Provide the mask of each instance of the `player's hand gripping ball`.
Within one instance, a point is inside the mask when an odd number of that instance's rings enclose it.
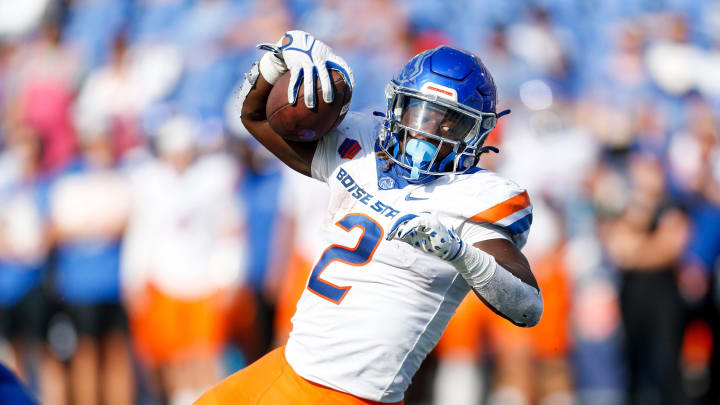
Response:
[[[266,114],[271,128],[286,139],[297,141],[311,141],[321,138],[339,125],[349,108],[354,80],[352,71],[344,60],[333,53],[332,49],[306,32],[300,31],[288,31],[277,44],[260,44],[258,48],[269,51],[260,61],[260,72],[269,83],[274,85],[266,103]],[[318,101],[320,91],[323,99]]]
[[[391,228],[386,238],[388,240],[397,239],[425,252],[433,254],[445,260],[453,260],[461,253],[464,244],[453,229],[448,228],[439,221],[436,216],[428,212],[422,212],[418,214],[407,214],[402,216],[397,219]]]

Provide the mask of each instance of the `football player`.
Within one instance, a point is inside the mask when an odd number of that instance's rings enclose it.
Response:
[[[293,318],[293,328],[287,344],[233,375],[202,396],[198,404],[276,404],[280,403],[347,404],[399,403],[424,358],[433,349],[459,303],[471,289],[491,310],[518,326],[529,327],[538,323],[544,306],[539,287],[521,250],[530,228],[532,208],[527,193],[515,183],[475,166],[481,154],[494,148],[482,145],[502,113],[496,113],[496,90],[492,77],[477,55],[444,45],[421,53],[411,59],[386,87],[387,109],[377,117],[349,112],[339,127],[318,141],[301,143],[287,141],[273,131],[266,120],[265,104],[274,82],[289,70],[288,101],[314,106],[317,95],[307,90],[303,100],[296,100],[301,79],[305,89],[314,89],[315,73],[321,84],[323,101],[331,102],[333,95],[328,68],[338,70],[350,85],[354,84],[352,70],[328,46],[304,31],[290,31],[275,45],[260,45],[269,52],[252,68],[240,93],[242,121],[250,133],[290,168],[329,184],[330,200],[322,233],[328,246],[317,259]]]

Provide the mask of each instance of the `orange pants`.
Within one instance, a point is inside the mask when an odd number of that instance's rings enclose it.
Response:
[[[308,278],[312,270],[313,264],[312,260],[305,258],[300,252],[296,252],[291,255],[286,272],[282,280],[282,284],[276,305],[276,310],[274,322],[275,334],[279,341],[286,342],[292,328],[291,318],[293,317],[296,311],[297,303],[306,287]]]
[[[143,363],[154,366],[171,363],[198,356],[212,356],[218,353],[224,343],[226,334],[226,312],[221,291],[203,298],[187,300],[169,296],[153,285],[148,285],[147,290],[147,303],[142,308],[130,311],[130,320],[133,342]]]
[[[244,369],[233,374],[218,384],[196,401],[194,405],[265,405],[288,404],[329,405],[369,405],[381,403],[363,399],[308,381],[296,374],[287,362],[284,355],[284,345],[267,354],[257,361]]]

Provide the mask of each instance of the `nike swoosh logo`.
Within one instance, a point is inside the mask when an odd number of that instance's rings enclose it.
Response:
[[[409,194],[405,196],[405,200],[407,201],[422,200],[427,200],[430,198],[414,197],[413,197]]]

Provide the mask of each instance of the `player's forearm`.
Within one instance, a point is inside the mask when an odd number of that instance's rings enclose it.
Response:
[[[453,265],[473,289],[480,299],[494,311],[518,326],[527,327],[535,326],[540,320],[543,310],[543,300],[538,287],[531,273],[527,270],[530,275],[530,279],[521,275],[524,270],[510,264],[504,266],[498,263],[494,256],[476,247],[465,244],[457,258],[451,261]]]
[[[443,225],[436,216],[428,212],[423,212],[418,214],[406,214],[398,218],[388,233],[387,240],[397,239],[450,262],[485,303],[497,313],[516,325],[526,327],[534,326],[539,322],[543,309],[543,303],[537,283],[524,256],[512,242],[503,238],[492,238],[470,245],[466,243],[456,234],[454,230]]]
[[[316,148],[317,142],[296,143],[287,141],[274,132],[267,121],[266,110],[267,99],[273,86],[266,81],[255,65],[247,75],[239,94],[241,105],[241,120],[248,132],[272,153],[291,168],[305,175],[310,176],[312,159]]]
[[[241,118],[243,123],[250,132],[250,127],[254,127],[262,123],[267,121],[266,112],[266,104],[271,90],[273,86],[264,79],[255,66],[250,71],[242,87],[240,97],[245,97],[242,101],[241,114]]]

